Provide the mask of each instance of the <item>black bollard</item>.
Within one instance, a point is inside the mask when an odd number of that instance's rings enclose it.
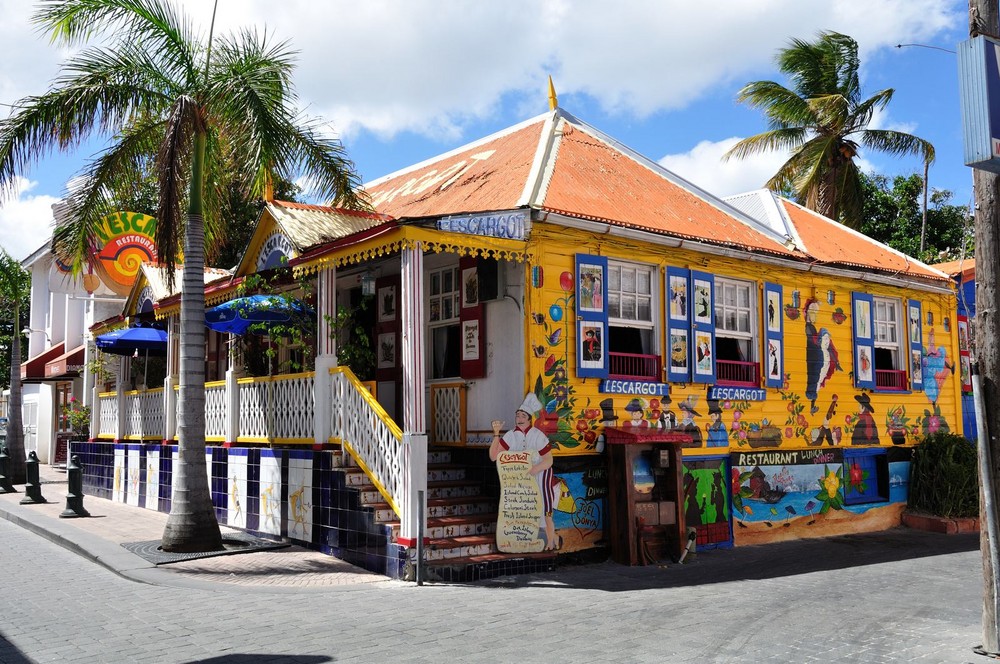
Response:
[[[30,451],[26,463],[26,473],[25,496],[20,502],[20,504],[43,504],[47,502],[41,493],[39,475],[39,461],[35,451]]]
[[[60,518],[89,517],[89,513],[83,506],[83,494],[82,467],[76,454],[72,456],[67,466],[68,486],[68,492],[66,498],[66,506],[63,512],[59,515]]]
[[[10,459],[6,446],[0,446],[0,494],[13,493],[18,492],[12,483],[10,464]]]

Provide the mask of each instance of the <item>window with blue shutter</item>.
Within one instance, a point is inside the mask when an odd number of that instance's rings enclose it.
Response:
[[[607,278],[608,262],[606,257],[578,253],[575,258],[576,268],[576,290],[575,301],[577,316],[577,375],[582,378],[593,377],[606,378],[608,374]]]
[[[765,342],[763,363],[764,367],[765,385],[769,387],[781,388],[783,384],[784,370],[783,345],[782,286],[777,284],[765,282],[764,287],[764,336]]]
[[[909,363],[910,385],[911,389],[917,391],[923,390],[922,362],[923,358],[922,327],[922,303],[915,300],[909,300],[907,310],[907,326],[909,342]]]
[[[873,296],[860,292],[853,292],[852,297],[853,357],[854,383],[856,387],[864,389],[875,389],[875,357],[873,319]]]
[[[690,270],[668,266],[666,273],[665,297],[667,302],[666,310],[667,330],[667,359],[666,363],[668,380],[676,382],[690,382],[692,373],[690,305]]]
[[[691,297],[692,341],[692,381],[698,383],[714,383],[716,379],[715,356],[714,293],[714,278],[712,274],[691,270]]]

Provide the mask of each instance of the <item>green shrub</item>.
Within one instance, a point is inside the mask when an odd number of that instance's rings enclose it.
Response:
[[[908,506],[913,509],[944,517],[976,517],[979,512],[978,471],[977,452],[975,446],[962,436],[946,432],[937,432],[927,436],[914,449],[911,472]]]

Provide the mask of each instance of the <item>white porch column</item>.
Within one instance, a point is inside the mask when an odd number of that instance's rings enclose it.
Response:
[[[124,440],[126,427],[126,400],[125,396],[126,388],[126,376],[128,376],[131,362],[131,358],[124,356],[119,356],[117,381],[116,386],[116,397],[118,405],[117,421],[115,435],[115,442],[121,442]]]
[[[100,422],[101,402],[99,396],[99,386],[95,380],[90,386],[91,413],[90,418],[89,440],[94,441],[98,439],[100,432]]]
[[[178,371],[178,337],[177,316],[171,316],[167,323],[167,368],[164,383],[164,420],[163,443],[168,444],[172,442],[177,430],[177,395],[176,391]]]
[[[401,341],[403,378],[402,382],[405,477],[405,488],[401,524],[400,541],[408,546],[415,546],[420,524],[426,513],[427,471],[427,452],[428,442],[425,430],[425,359],[423,293],[423,258],[422,245],[418,242],[414,247],[403,249],[401,256]],[[423,505],[418,499],[421,492],[424,498]]]
[[[330,369],[338,365],[335,332],[332,322],[336,320],[336,267],[332,266],[320,269],[317,278],[317,355],[315,361],[314,390],[314,444],[318,447],[327,443],[332,433],[332,418],[331,414],[332,396],[332,384]]]
[[[225,445],[234,445],[239,437],[240,405],[239,386],[234,363],[234,351],[235,335],[229,334],[227,346],[228,367],[225,375],[226,387],[225,401],[226,405],[226,416]]]

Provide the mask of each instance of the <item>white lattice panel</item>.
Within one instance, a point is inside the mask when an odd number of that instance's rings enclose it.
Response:
[[[162,440],[165,430],[165,421],[163,392],[161,388],[141,393],[139,399],[140,416],[142,423],[143,436],[147,438],[154,437]]]
[[[118,410],[117,395],[113,394],[99,397],[100,404],[99,423],[99,437],[115,438],[117,432]]]
[[[140,397],[140,393],[134,392],[129,392],[125,394],[124,408],[125,406],[125,426],[124,437],[132,439],[141,437],[142,422]]]
[[[401,433],[397,428],[388,424],[392,421],[377,402],[371,403],[361,395],[368,393],[346,368],[340,367],[332,375],[333,388],[332,421],[333,436],[338,438],[351,448],[367,468],[373,481],[391,496],[394,510],[399,517],[404,498],[404,452]]]
[[[457,443],[462,442],[462,402],[464,394],[464,386],[455,385],[447,386],[432,386],[432,400],[434,416],[434,441],[438,443]]]
[[[314,378],[312,374],[295,376],[288,378],[276,377],[273,382],[273,437],[280,440],[297,439],[313,439],[314,395]]]
[[[267,383],[257,382],[239,382],[239,439],[248,439],[263,440],[267,438]]]
[[[206,384],[205,391],[205,436],[221,439],[225,439],[226,430],[227,412],[226,385],[222,384]]]

